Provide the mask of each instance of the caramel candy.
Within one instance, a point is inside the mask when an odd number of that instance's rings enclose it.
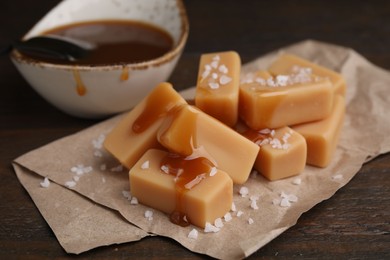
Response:
[[[239,85],[239,80],[241,63],[239,55],[236,52],[231,51],[225,52],[205,54],[201,56],[195,99],[195,103],[198,108],[229,126],[233,126],[237,123],[238,115]]]
[[[169,214],[173,222],[184,226],[190,223],[203,228],[207,222],[214,223],[214,220],[225,215],[231,208],[233,197],[233,184],[231,178],[224,172],[214,167],[204,158],[191,160],[185,160],[177,156],[173,156],[164,151],[152,149],[147,151],[129,172],[131,194],[137,198],[140,203]]]
[[[165,147],[171,151],[189,157],[205,157],[212,161],[220,169],[229,174],[234,183],[241,184],[247,180],[259,150],[259,147],[219,121],[196,108],[189,105],[185,105],[176,110],[164,122],[158,133],[158,141]]]
[[[281,179],[299,174],[304,169],[306,162],[307,148],[305,140],[300,134],[288,127],[283,127],[275,130],[266,128],[259,131],[248,129],[241,134],[260,146],[260,151],[253,167],[263,175],[263,176],[272,181]]]
[[[157,132],[163,120],[163,117],[173,108],[181,104],[186,104],[186,102],[173,88],[171,84],[167,83],[160,83],[150,94],[123,118],[107,136],[104,143],[104,147],[126,167],[131,168],[145,152],[147,149],[161,147],[157,140]]]
[[[333,89],[335,94],[339,94],[345,97],[346,89],[346,84],[344,78],[338,73],[329,69],[301,58],[294,55],[288,54],[284,54],[279,56],[277,60],[269,67],[269,71],[274,75],[295,73],[298,69],[311,69],[312,73],[320,77],[325,78],[329,78],[334,85]]]
[[[345,111],[345,101],[343,97],[338,94],[335,99],[333,110],[330,116],[323,120],[291,127],[296,131],[303,135],[307,143],[307,163],[319,167],[326,167],[330,162],[335,150],[336,149],[340,134],[342,128]]]
[[[330,114],[334,97],[331,82],[327,79],[319,79],[311,74],[302,71],[298,74],[271,76],[267,71],[260,71],[253,75],[249,74],[244,77],[240,89],[240,116],[250,128],[258,130],[265,128],[278,128],[291,125],[323,119]]]

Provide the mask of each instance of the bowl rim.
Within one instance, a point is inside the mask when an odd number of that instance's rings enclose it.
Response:
[[[131,70],[142,70],[146,69],[150,67],[157,67],[172,60],[182,52],[185,46],[189,33],[189,22],[188,17],[185,6],[182,0],[176,0],[176,5],[179,11],[179,15],[181,22],[181,31],[179,39],[175,47],[163,55],[159,57],[154,59],[136,63],[122,63],[102,65],[89,65],[67,64],[58,64],[42,61],[25,56],[16,50],[12,50],[10,54],[11,59],[13,59],[19,62],[38,66],[48,68],[64,70],[72,70],[76,69],[80,71],[102,71],[122,69],[125,68]]]

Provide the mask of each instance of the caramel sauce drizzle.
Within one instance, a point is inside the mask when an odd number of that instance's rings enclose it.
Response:
[[[129,78],[129,68],[127,67],[123,67],[122,72],[120,78],[121,81],[127,81]]]
[[[76,69],[74,69],[73,72],[74,78],[76,82],[76,90],[78,95],[80,96],[84,96],[86,94],[87,90],[87,89],[82,81],[79,71]]]
[[[175,154],[170,153],[162,159],[160,165],[163,172],[170,175],[175,176],[176,202],[176,208],[170,215],[170,221],[175,224],[182,226],[188,226],[192,221],[185,216],[186,208],[184,197],[185,193],[201,182],[201,181],[209,176],[209,174],[214,166],[212,162],[206,158],[200,157],[188,160],[186,157]]]

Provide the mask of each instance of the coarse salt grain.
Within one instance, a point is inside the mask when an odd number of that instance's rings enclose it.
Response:
[[[220,72],[224,74],[227,74],[228,72],[228,68],[223,64],[221,65],[220,65],[218,69],[219,71]]]
[[[214,82],[211,82],[208,84],[211,89],[218,89],[219,88],[219,84]]]
[[[223,217],[226,222],[228,222],[232,220],[232,217],[231,212],[230,214],[229,212],[225,214],[224,217]]]
[[[208,222],[206,222],[204,230],[205,233],[209,233],[213,232],[215,233],[220,231],[220,228],[217,227]]]
[[[254,223],[254,220],[251,218],[248,219],[248,224],[250,225]]]
[[[119,165],[114,167],[113,167],[109,170],[112,172],[119,172],[123,171],[123,165]]]
[[[291,205],[290,200],[289,202],[288,198],[282,198],[281,203],[280,201],[280,206],[283,207],[290,207]]]
[[[148,159],[147,161],[146,161],[141,165],[141,169],[146,170],[144,169],[149,169],[150,165],[150,163]]]
[[[102,157],[103,155],[103,153],[99,150],[95,150],[94,152],[94,156],[97,157]]]
[[[212,167],[210,171],[209,176],[214,176],[217,172],[217,168],[216,167]]]
[[[144,214],[144,217],[149,221],[153,220],[153,211],[150,210],[146,210]]]
[[[66,183],[65,181],[65,186],[69,188],[72,188],[76,186],[76,182],[74,181],[67,181]]]
[[[79,176],[73,176],[73,178],[72,179],[76,182],[78,182],[80,178]]]
[[[93,147],[96,149],[101,149],[103,147],[104,139],[105,141],[105,136],[104,134],[100,134],[97,139],[93,139],[92,142]]]
[[[257,201],[256,200],[252,200],[251,203],[250,207],[255,210],[258,210],[259,209],[257,205]]]
[[[292,183],[295,185],[300,185],[302,182],[301,178],[295,178]]]
[[[332,176],[332,179],[335,180],[339,180],[343,178],[343,175],[339,174]]]
[[[161,169],[164,173],[169,174],[169,167],[167,165],[163,165],[162,164]]]
[[[225,75],[222,75],[219,80],[219,82],[221,85],[225,85],[231,82],[232,80],[233,79]]]
[[[127,200],[131,200],[132,196],[131,198],[131,194],[130,191],[123,190],[122,193],[122,194]]]
[[[217,218],[216,220],[215,218],[214,225],[218,228],[222,228],[224,225],[221,218]]]
[[[240,188],[239,193],[242,197],[246,197],[249,193],[249,189],[246,187],[244,186]]]
[[[40,186],[43,188],[48,188],[50,186],[50,182],[48,178],[49,177],[45,177],[43,181],[41,183],[40,181]]]
[[[139,203],[137,198],[133,196],[131,199],[130,204],[133,205],[138,205]]]
[[[198,175],[192,180],[184,185],[185,188],[187,189],[191,189],[198,184],[204,179],[206,178],[206,174],[201,174],[199,175]]]
[[[188,238],[196,240],[198,237],[198,231],[195,229],[193,229],[189,232],[188,237]]]
[[[238,213],[236,214],[238,218],[239,217],[241,216],[245,213],[244,212],[240,210],[236,212]]]

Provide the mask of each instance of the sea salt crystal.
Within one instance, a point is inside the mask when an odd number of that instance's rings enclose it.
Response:
[[[295,185],[300,185],[302,182],[301,178],[295,178],[292,183]]]
[[[219,61],[220,60],[220,56],[219,55],[215,55],[212,59],[214,61]]]
[[[250,225],[254,223],[254,220],[251,218],[248,219],[248,224]]]
[[[76,182],[78,182],[80,178],[79,176],[73,176],[73,178],[72,179]]]
[[[144,169],[149,169],[150,165],[149,160],[146,161],[141,165],[141,169],[146,170]]]
[[[218,74],[216,73],[212,73],[211,76],[213,79],[217,79],[218,78]]]
[[[261,134],[270,134],[271,133],[271,129],[267,128],[263,129],[258,132]]]
[[[216,167],[212,167],[210,171],[209,176],[214,176],[217,172],[217,168]]]
[[[162,164],[161,169],[164,173],[169,174],[169,167],[165,165],[163,165]]]
[[[211,82],[208,84],[211,89],[218,89],[219,88],[219,84],[214,82]]]
[[[219,72],[226,74],[228,73],[228,68],[223,64],[219,66],[219,69],[218,67]]]
[[[222,75],[219,80],[219,82],[221,85],[225,85],[231,82],[232,80],[233,79],[225,75]]]
[[[290,207],[291,205],[290,200],[289,202],[288,198],[282,198],[281,203],[280,201],[280,206],[283,207]]]
[[[195,229],[193,229],[189,232],[188,237],[188,238],[196,240],[198,237],[198,231]]]
[[[215,219],[214,223],[215,227],[220,228],[222,228],[224,225],[221,218],[216,218],[218,219]]]
[[[230,214],[229,212],[225,214],[224,217],[223,217],[226,222],[228,222],[232,220],[232,217],[231,212]]]
[[[131,200],[132,196],[131,198],[131,194],[130,191],[123,190],[122,193],[122,194],[127,200]]]
[[[206,178],[206,175],[205,174],[201,174],[199,175],[198,175],[191,181],[184,185],[185,188],[188,189],[192,189],[195,185],[199,184],[202,180]]]
[[[66,183],[65,181],[65,186],[69,188],[72,188],[76,186],[76,182],[74,181],[67,181]]]
[[[137,198],[133,196],[131,199],[130,204],[133,205],[138,205],[138,199]]]
[[[94,152],[94,156],[97,157],[102,157],[103,155],[103,153],[99,150],[95,150]]]
[[[153,211],[150,210],[146,210],[144,214],[144,217],[149,221],[153,220]]]
[[[93,139],[92,142],[93,147],[96,149],[101,149],[103,147],[104,139],[105,141],[105,136],[104,134],[100,134],[97,139]]]
[[[219,64],[219,60],[215,60],[211,62],[210,66],[215,69],[217,68]]]
[[[339,174],[332,176],[332,179],[335,180],[339,180],[343,178],[343,175]]]
[[[245,213],[244,212],[240,210],[236,212],[238,213],[236,214],[238,218],[239,217],[241,216]]]
[[[239,193],[242,197],[246,197],[249,193],[249,189],[247,187],[243,186],[242,188],[241,186]]]
[[[258,210],[259,209],[257,205],[257,201],[256,200],[252,200],[251,203],[250,207],[255,210]]]
[[[49,177],[45,177],[43,181],[41,183],[40,181],[40,186],[43,188],[48,188],[50,186],[50,182],[48,178]]]
[[[221,230],[220,229],[220,228],[217,227],[208,222],[206,222],[204,230],[205,233],[209,233],[213,232],[215,233]]]
[[[112,172],[119,172],[123,171],[123,165],[119,165],[115,167],[113,167],[109,170]]]

